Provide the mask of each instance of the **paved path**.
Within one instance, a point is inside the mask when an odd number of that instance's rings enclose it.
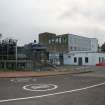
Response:
[[[84,74],[76,74],[72,75],[68,74],[69,75],[63,75],[47,77],[39,77],[21,78],[0,78],[0,105],[105,105],[105,77],[92,76],[88,76],[92,74],[90,72],[88,75]],[[102,71],[99,74],[100,75],[105,73],[104,71]],[[94,72],[94,76],[96,74],[98,75],[98,72]]]

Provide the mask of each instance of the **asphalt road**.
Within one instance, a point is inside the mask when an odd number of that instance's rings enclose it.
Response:
[[[93,73],[83,74],[68,75],[56,76],[46,77],[28,78],[1,78],[0,81],[0,105],[105,105],[105,71],[97,72],[97,71]]]

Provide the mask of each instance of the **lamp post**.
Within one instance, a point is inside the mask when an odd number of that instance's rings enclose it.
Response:
[[[15,51],[16,63],[16,70],[17,68],[17,39],[15,42],[16,46],[15,47]]]

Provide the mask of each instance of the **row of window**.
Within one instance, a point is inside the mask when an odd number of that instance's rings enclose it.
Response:
[[[85,63],[88,63],[89,62],[89,58],[87,57],[85,57]],[[77,57],[74,57],[74,63],[77,63]]]
[[[53,38],[49,40],[49,44],[51,44],[58,43],[56,44],[60,43],[59,44],[63,43],[67,43],[67,38],[63,37],[62,38],[60,37],[56,38]]]
[[[76,46],[70,46],[70,50],[74,51],[72,50],[77,51],[85,51],[83,50],[87,51],[91,49],[87,48],[84,48]]]
[[[104,62],[105,61],[104,57],[99,57],[99,63]],[[89,62],[89,58],[87,57],[85,57],[85,63],[88,63]],[[74,63],[77,63],[77,57],[74,57]]]

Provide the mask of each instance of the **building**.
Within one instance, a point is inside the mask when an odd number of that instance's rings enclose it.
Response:
[[[47,65],[48,63],[49,55],[46,49],[46,47],[38,43],[39,44],[35,43],[30,43],[24,46],[24,48],[25,54],[24,52],[25,56],[26,54],[27,60],[31,60],[32,62],[32,68],[33,70],[37,68],[35,67],[42,67]]]
[[[96,52],[98,51],[98,40],[95,38],[89,38],[85,37],[72,34],[69,34],[68,37],[68,41],[69,45],[68,43],[69,51],[69,52],[72,51],[83,51]]]
[[[68,35],[60,35],[56,36],[58,35],[51,33],[43,33],[39,34],[39,43],[40,43],[46,46],[48,51],[50,52],[48,53],[53,53],[51,52],[56,53],[60,53],[58,52],[62,53],[67,52],[69,51],[68,46]]]
[[[49,59],[50,63],[58,65],[66,64],[65,61],[65,57],[66,57],[65,55],[72,52],[91,52],[89,53],[97,52],[98,50],[98,40],[95,38],[89,38],[76,35],[72,34],[68,34],[58,35],[50,33],[42,33],[40,34],[39,35],[39,42],[47,47],[47,49],[49,52]]]
[[[32,42],[32,43],[27,44],[23,46],[18,47],[17,50],[17,65],[18,69],[31,70],[35,70],[42,67],[46,66],[48,62],[48,52],[46,51],[46,47],[38,43],[36,43]]]
[[[1,41],[0,46],[0,68],[5,68],[3,69],[8,68],[16,68],[16,67],[17,61],[16,63],[17,59],[17,55],[16,57],[17,53],[17,49],[16,51],[17,47],[17,41],[12,39],[5,39]]]
[[[58,35],[50,33],[42,33],[40,34],[39,35],[39,42],[47,47],[48,51],[52,53],[52,52],[59,53],[59,52],[62,53],[66,53],[72,51],[84,51],[97,52],[98,50],[98,40],[95,38],[89,38],[76,35],[72,34],[68,34]]]
[[[34,70],[38,67],[41,67],[47,65],[48,61],[48,52],[46,51],[46,47],[40,44],[36,43],[33,42],[23,46],[17,46],[17,40],[9,39],[4,39],[6,40],[1,40],[0,45],[0,69],[4,69],[19,70]]]
[[[91,52],[85,52],[81,51],[83,52],[70,52],[66,54],[64,54],[64,64],[67,65],[80,65],[78,66],[87,65],[95,65],[105,61],[105,53]]]

